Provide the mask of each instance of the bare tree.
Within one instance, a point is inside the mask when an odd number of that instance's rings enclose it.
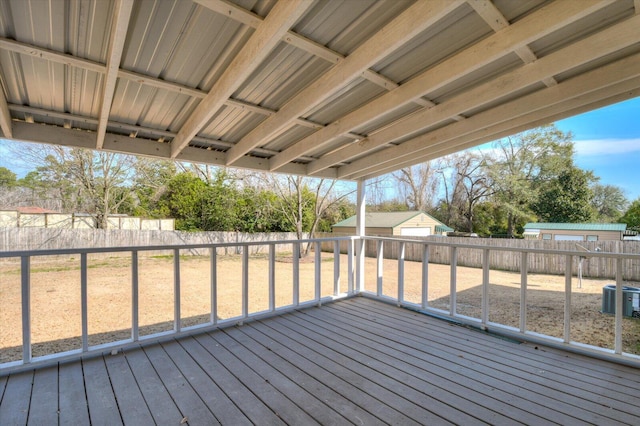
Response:
[[[414,166],[401,169],[392,175],[397,182],[398,192],[402,197],[409,208],[413,210],[424,211],[431,210],[438,192],[439,182],[439,177],[438,172],[441,168],[439,163],[435,161],[431,161]]]

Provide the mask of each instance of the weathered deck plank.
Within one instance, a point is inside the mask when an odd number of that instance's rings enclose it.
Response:
[[[640,412],[636,397],[640,389],[640,370],[544,347],[505,340],[367,298],[360,297],[225,329],[128,350],[121,353],[0,377],[0,424],[181,424],[333,424],[536,424],[637,424]]]
[[[58,379],[59,375],[57,366],[52,367],[40,369],[35,371],[31,399],[28,422],[31,425],[44,425],[50,423],[52,418],[57,422],[58,413]]]
[[[153,417],[141,392],[135,379],[134,375],[127,362],[127,360],[123,354],[112,355],[104,358],[116,401],[118,405],[122,420],[125,425],[132,425],[153,424]]]

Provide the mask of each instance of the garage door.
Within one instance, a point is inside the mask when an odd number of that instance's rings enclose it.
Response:
[[[410,227],[406,228],[401,228],[401,235],[404,236],[427,236],[431,235],[431,231],[429,227]]]

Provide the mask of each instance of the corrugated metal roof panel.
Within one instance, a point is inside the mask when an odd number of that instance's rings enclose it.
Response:
[[[526,230],[560,230],[583,231],[618,231],[622,232],[626,229],[627,225],[618,223],[546,223],[527,223],[524,228]]]

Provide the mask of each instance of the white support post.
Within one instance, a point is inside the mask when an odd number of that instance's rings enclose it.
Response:
[[[321,245],[319,241],[316,241],[314,245],[315,255],[315,270],[314,268],[315,274],[315,286],[314,299],[320,307],[321,291]]]
[[[422,290],[421,305],[424,310],[428,307],[428,288],[429,280],[428,276],[429,262],[429,245],[423,245],[422,262]]]
[[[293,273],[293,305],[297,307],[299,304],[299,289],[300,285],[299,278],[299,270],[300,248],[300,242],[293,242],[293,261],[292,265]]]
[[[181,307],[180,305],[181,301],[180,286],[181,288],[180,269],[180,249],[174,249],[174,332],[180,332],[181,328]]]
[[[526,321],[527,311],[527,296],[528,274],[528,252],[521,252],[521,277],[520,300],[520,332],[525,333],[527,329]]]
[[[378,297],[382,296],[383,292],[383,280],[384,248],[384,244],[383,240],[377,240],[377,280],[376,293]]]
[[[82,351],[87,353],[88,349],[88,294],[87,261],[87,254],[82,252],[80,257],[81,287],[81,311],[82,333]]]
[[[450,308],[449,312],[451,316],[455,316],[457,309],[456,305],[457,303],[457,261],[457,247],[452,246],[450,252]]]
[[[242,318],[244,319],[248,318],[249,310],[248,300],[249,296],[249,247],[245,244],[242,248]]]
[[[622,267],[622,259],[616,257],[615,262],[616,273],[615,314],[615,322],[614,327],[615,331],[614,344],[614,352],[617,354],[622,354],[623,345],[622,344],[622,333],[623,329],[622,325],[623,321],[623,284],[624,286]]]
[[[338,296],[340,292],[340,277],[341,279],[340,272],[340,241],[336,240],[334,243],[334,296]]]
[[[132,340],[135,342],[139,340],[139,274],[138,251],[131,251],[132,289]]]
[[[270,313],[275,311],[275,244],[269,244],[269,309]]]
[[[565,258],[565,293],[564,316],[564,333],[563,338],[565,343],[570,343],[571,309],[571,294],[572,290],[571,286],[572,280],[572,266],[573,256],[567,255]]]
[[[399,242],[398,263],[398,291],[397,304],[400,308],[404,300],[404,271],[405,249],[406,245],[404,241]]]
[[[210,303],[210,321],[213,325],[217,324],[217,250],[215,246],[210,249],[210,294],[211,298]]]
[[[30,256],[21,256],[21,285],[22,319],[23,354],[23,363],[27,364],[31,362],[32,349],[31,346],[31,320],[30,297]]]
[[[363,180],[359,180],[357,184],[357,199],[356,222],[356,234],[359,238],[357,247],[356,286],[355,293],[360,293],[364,291],[365,257],[365,240],[361,238],[364,237],[366,233],[365,215],[366,213],[366,182]]]
[[[482,293],[482,302],[481,322],[484,327],[486,327],[488,323],[489,317],[489,287],[490,281],[489,277],[490,273],[490,269],[489,265],[490,251],[489,249],[483,249],[483,258]]]

